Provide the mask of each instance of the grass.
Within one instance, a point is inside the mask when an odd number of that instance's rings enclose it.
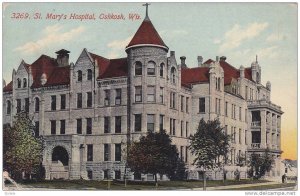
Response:
[[[235,188],[229,189],[233,191],[236,190],[267,190],[281,188],[295,187],[297,185],[294,183],[286,183],[282,184],[273,184],[269,185],[255,186],[249,187],[239,188]],[[221,190],[225,190],[227,189],[223,189]]]
[[[154,182],[130,181],[127,183],[127,187],[124,186],[124,182],[118,181],[111,182],[110,190],[167,190],[186,189],[199,188],[203,187],[203,181],[159,181],[159,187],[156,188]],[[69,180],[64,181],[60,180],[54,180],[52,181],[28,182],[21,183],[25,187],[39,188],[54,189],[80,190],[107,190],[107,181],[99,181]],[[232,180],[228,180],[223,183],[223,181],[207,181],[207,187],[212,187],[233,185],[242,184],[246,184],[263,183],[269,181],[263,180],[255,180],[257,181],[249,180],[244,180],[238,181]]]

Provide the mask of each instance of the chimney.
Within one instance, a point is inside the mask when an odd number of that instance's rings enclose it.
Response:
[[[175,56],[175,51],[170,51],[170,56]]]
[[[185,63],[186,57],[184,56],[182,56],[180,57],[181,61],[181,67],[187,68],[187,67]]]
[[[203,57],[202,56],[198,56],[197,58],[198,62],[198,67],[201,67],[203,62]]]
[[[59,67],[68,66],[69,64],[69,53],[71,52],[64,49],[62,49],[56,52],[57,56],[57,62],[59,66]]]
[[[220,61],[226,62],[224,61],[226,61],[226,57],[225,56],[221,56],[223,57],[220,57]]]
[[[240,69],[240,78],[244,78],[245,76],[244,72],[244,68],[241,64]]]
[[[219,56],[216,56],[216,62],[219,62]]]

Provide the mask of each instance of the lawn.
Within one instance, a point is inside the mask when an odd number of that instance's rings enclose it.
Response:
[[[296,184],[294,183],[286,183],[282,184],[275,184],[269,185],[255,186],[249,187],[239,188],[235,188],[229,189],[233,191],[236,190],[266,190],[275,189],[282,188],[286,188],[290,187],[292,191],[292,188],[296,186]],[[225,190],[227,189],[222,189]]]
[[[153,182],[129,181],[126,188],[124,185],[124,182],[112,181],[110,187],[111,190],[158,190],[156,189],[163,190],[169,190],[184,189],[199,188],[203,187],[203,181],[163,181],[159,182],[159,187],[157,188],[155,187],[155,183]],[[56,189],[79,190],[107,190],[107,181],[98,181],[70,180],[66,181],[58,180],[52,181],[30,182],[25,182],[20,185],[26,187],[39,188]],[[228,185],[244,184],[263,183],[268,181],[262,180],[255,180],[257,181],[249,180],[244,180],[238,181],[232,180],[228,180],[223,183],[223,181],[207,181],[207,187],[227,186]]]

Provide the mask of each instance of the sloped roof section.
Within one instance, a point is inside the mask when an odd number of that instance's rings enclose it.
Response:
[[[138,45],[143,45],[147,44],[160,46],[166,49],[168,49],[168,48],[165,44],[153,25],[151,21],[147,18],[142,22],[142,23],[138,29],[134,36],[126,48],[126,49],[133,46]]]
[[[127,58],[120,58],[118,59],[111,59],[108,66],[106,70],[103,74],[100,75],[100,79],[110,78],[117,77],[127,76],[128,72],[127,62]]]
[[[106,70],[107,69],[110,62],[110,60],[104,57],[97,55],[93,53],[89,52],[90,56],[94,59],[95,62],[96,60],[99,68],[99,76],[96,78],[100,78],[100,74],[101,76]]]
[[[183,86],[187,86],[193,84],[200,83],[209,82],[209,68],[207,67],[197,67],[195,68],[183,68],[181,71],[181,81]]]
[[[68,67],[56,67],[49,78],[47,80],[46,84],[43,86],[51,86],[62,85],[66,85],[70,83],[70,69],[69,65]]]
[[[9,83],[3,88],[3,92],[8,92],[12,91],[12,81]]]

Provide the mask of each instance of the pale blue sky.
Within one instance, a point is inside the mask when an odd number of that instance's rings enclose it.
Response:
[[[295,133],[297,124],[297,33],[297,4],[281,3],[152,3],[149,7],[149,17],[157,30],[168,47],[176,52],[177,62],[182,55],[187,57],[186,61],[189,67],[197,66],[197,56],[202,55],[205,60],[209,58],[215,59],[215,56],[226,56],[228,62],[237,67],[241,65],[248,67],[258,54],[258,60],[262,68],[262,81],[264,85],[269,80],[272,85],[272,99],[276,104],[281,105],[284,112],[282,127],[287,133],[291,132]],[[3,5],[3,77],[8,83],[11,79],[12,68],[17,68],[22,59],[30,64],[42,54],[55,57],[55,51],[64,48],[70,51],[70,61],[75,62],[83,48],[87,48],[91,52],[107,57],[126,57],[125,48],[141,23],[145,13],[145,7],[141,6],[142,3],[9,3]],[[131,21],[127,19],[121,21],[105,20],[82,21],[74,20],[45,20],[46,13],[65,14],[77,13],[78,14],[93,13],[97,16],[103,13],[121,13],[127,18],[129,13],[136,13],[141,15],[141,20]],[[43,19],[39,20],[17,20],[11,18],[13,12],[26,12],[31,15],[36,12],[41,12]]]

